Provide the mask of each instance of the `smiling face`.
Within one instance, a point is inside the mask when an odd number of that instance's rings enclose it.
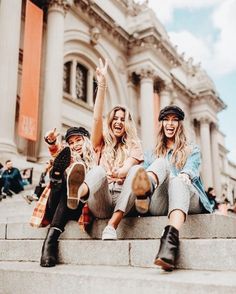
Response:
[[[122,110],[117,110],[115,113],[111,123],[111,129],[116,138],[120,138],[124,135],[125,131],[125,112]]]
[[[79,135],[71,135],[73,136],[69,137],[68,142],[69,148],[70,146],[71,151],[75,151],[79,153],[79,155],[82,155],[82,147],[84,143],[84,139],[83,136]]]
[[[167,140],[172,141],[174,141],[175,137],[175,135],[177,131],[179,125],[179,121],[178,117],[174,114],[170,114],[165,117],[164,117],[163,121],[163,125],[164,133],[167,138]]]

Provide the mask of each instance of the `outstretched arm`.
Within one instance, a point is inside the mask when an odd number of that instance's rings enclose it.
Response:
[[[56,128],[52,129],[54,130],[51,130],[45,134],[44,139],[47,144],[48,144],[48,148],[50,153],[52,157],[56,157],[61,148],[61,144],[59,144],[57,139],[59,135],[59,134],[56,130]]]
[[[99,66],[96,70],[97,78],[97,85],[98,85],[96,98],[94,108],[93,121],[92,126],[91,137],[91,141],[93,145],[94,148],[100,146],[103,140],[103,112],[105,95],[106,93],[107,83],[106,79],[108,63],[106,59],[105,64],[105,66],[100,58],[99,61]]]

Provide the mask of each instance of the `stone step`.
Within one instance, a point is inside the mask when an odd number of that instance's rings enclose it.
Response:
[[[236,238],[236,218],[232,217],[214,214],[204,214],[200,215],[190,215],[180,232],[180,238],[193,239],[199,238],[203,239],[218,238]],[[129,217],[123,219],[117,231],[119,239],[155,239],[160,238],[163,229],[168,222],[167,217],[140,217],[128,218]],[[6,220],[8,221],[0,224],[0,238],[5,239],[5,237],[8,239],[44,239],[47,229],[43,228],[38,229],[30,226],[28,222],[30,217],[22,218],[22,223],[19,217],[15,216]],[[81,230],[76,222],[70,221],[61,237],[63,239],[101,239],[102,232],[107,223],[107,220],[95,220],[92,227],[91,233],[89,234]],[[3,231],[3,236],[1,233]]]
[[[159,293],[164,294],[179,294],[200,293],[231,294],[236,293],[236,285],[235,272],[228,271],[224,272],[200,271],[193,271],[177,270],[171,273],[163,273],[160,269],[135,268],[129,267],[93,266],[59,265],[53,268],[42,268],[36,263],[14,262],[0,262],[0,272],[2,293],[31,294],[51,293],[60,294],[68,293],[73,294],[112,294],[155,294]]]
[[[153,261],[159,247],[159,240],[129,240],[112,241],[90,240],[60,240],[59,245],[59,262],[67,264],[92,265],[130,266],[139,267],[155,267]],[[177,267],[183,269],[214,270],[229,270],[236,271],[236,239],[203,239],[205,240],[193,239],[189,240],[183,239],[180,242],[180,256],[177,262]],[[43,240],[0,240],[0,261],[24,261],[39,262]]]

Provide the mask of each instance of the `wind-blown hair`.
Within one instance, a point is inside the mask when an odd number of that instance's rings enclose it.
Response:
[[[190,152],[190,147],[187,141],[187,139],[185,133],[184,125],[183,125],[182,121],[179,121],[179,124],[177,130],[175,134],[175,141],[173,149],[173,152],[171,156],[170,162],[176,166],[179,169],[183,168],[186,162],[188,156]],[[157,144],[155,149],[155,153],[158,157],[162,157],[166,156],[168,150],[167,145],[167,138],[165,135],[164,130],[163,121],[160,121],[157,137]]]
[[[72,155],[74,161],[78,161],[82,160],[86,167],[87,171],[89,170],[96,165],[95,155],[94,148],[93,150],[92,144],[89,138],[85,136],[83,136],[84,141],[82,147],[82,155],[80,156],[77,152],[73,152]]]
[[[103,136],[104,142],[104,148],[103,155],[106,160],[110,165],[116,163],[119,167],[123,165],[123,161],[127,159],[128,152],[133,145],[140,141],[138,137],[136,126],[131,114],[127,107],[118,105],[111,109],[111,111],[107,114],[106,121],[104,125],[104,132]],[[116,112],[120,110],[125,113],[125,117],[124,126],[125,130],[124,134],[121,139],[122,140],[117,141],[117,139],[114,134],[111,128],[112,122]]]

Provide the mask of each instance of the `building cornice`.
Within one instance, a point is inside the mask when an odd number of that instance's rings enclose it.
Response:
[[[194,98],[193,103],[197,104],[198,103],[204,102],[205,104],[206,102],[217,112],[219,112],[226,108],[227,106],[216,94],[214,90],[203,90],[205,91],[200,91]]]
[[[181,65],[181,61],[179,56],[175,50],[167,40],[163,39],[161,35],[155,27],[150,27],[141,31],[133,33],[129,40],[129,46],[128,51],[129,55],[135,54],[141,52],[152,49],[157,55],[161,55],[164,57],[166,62],[172,67],[180,66]]]
[[[123,50],[127,50],[129,41],[129,34],[121,27],[100,7],[95,3],[93,1],[83,0],[76,0],[74,1],[75,5],[75,12],[80,14],[86,21],[91,27],[98,27],[101,32],[101,34],[107,34],[112,37],[112,38],[117,40],[120,46],[123,47]]]

